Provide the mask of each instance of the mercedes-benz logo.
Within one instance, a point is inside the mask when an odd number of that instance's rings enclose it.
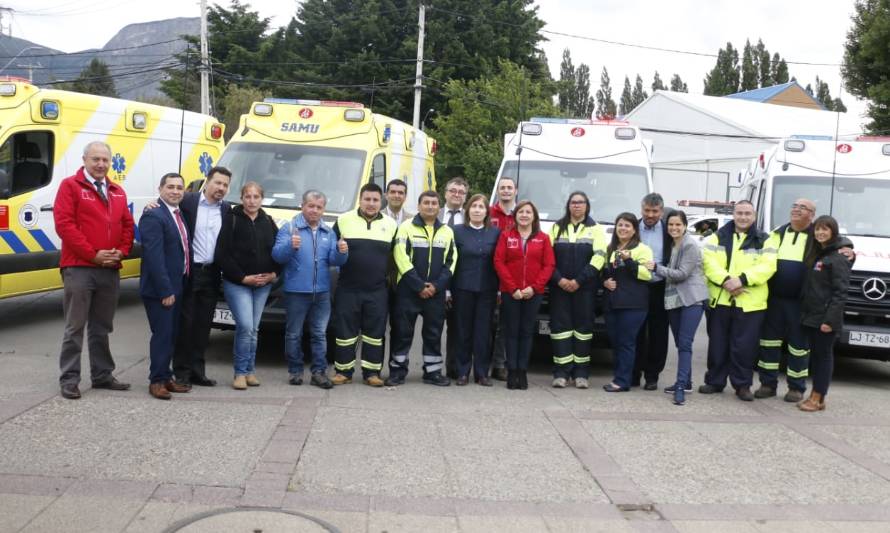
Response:
[[[887,293],[887,284],[882,279],[875,277],[864,280],[862,287],[862,294],[868,299],[872,301],[878,301],[884,298]]]

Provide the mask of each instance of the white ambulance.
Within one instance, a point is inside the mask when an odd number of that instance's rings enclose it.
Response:
[[[800,197],[814,200],[817,208],[816,215],[829,214],[838,220],[840,231],[853,241],[857,257],[851,277],[843,329],[838,338],[839,343],[859,348],[855,353],[867,358],[890,360],[890,217],[887,212],[890,201],[890,138],[859,137],[854,140],[837,140],[829,136],[794,136],[783,141],[754,160],[743,176],[737,199],[749,199],[757,209],[758,225],[766,232],[787,222],[791,204]]]
[[[5,78],[0,80],[0,298],[61,288],[59,266],[61,242],[56,234],[52,210],[57,189],[63,179],[75,173],[82,164],[82,150],[90,141],[104,141],[112,147],[112,165],[108,178],[124,187],[137,219],[147,201],[156,199],[159,180],[164,173],[178,170],[188,182],[202,178],[218,158],[223,146],[223,126],[212,117],[161,106],[65,91],[38,88],[24,80]],[[138,276],[141,247],[137,243],[122,270],[123,277]]]
[[[520,123],[515,133],[505,135],[504,157],[497,175],[514,177],[518,190],[517,200],[531,200],[537,208],[542,221],[542,230],[549,232],[551,225],[564,215],[568,196],[575,191],[584,191],[591,201],[590,216],[599,223],[606,226],[607,238],[611,237],[612,226],[617,215],[626,211],[639,214],[641,199],[652,190],[651,143],[642,139],[638,128],[622,121],[551,118],[533,118],[528,121]],[[549,334],[549,321],[546,297],[538,321],[538,333]],[[497,202],[497,177],[492,194],[492,203]]]

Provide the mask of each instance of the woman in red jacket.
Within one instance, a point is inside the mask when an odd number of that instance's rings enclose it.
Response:
[[[494,258],[495,268],[500,279],[501,307],[505,329],[505,347],[508,371],[508,389],[527,389],[527,369],[531,350],[535,321],[545,288],[555,266],[555,260],[549,237],[541,231],[538,211],[530,201],[522,201],[514,209],[515,228],[502,232],[497,245]]]

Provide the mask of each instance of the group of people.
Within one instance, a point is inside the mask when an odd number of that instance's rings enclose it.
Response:
[[[611,235],[590,214],[590,199],[581,190],[569,194],[563,216],[545,233],[533,202],[517,201],[518,185],[513,177],[500,176],[493,205],[483,193],[466,198],[469,186],[462,177],[446,183],[444,206],[435,190],[418,194],[418,214],[406,213],[407,183],[391,179],[384,190],[372,182],[360,187],[358,208],[340,215],[332,227],[323,220],[327,198],[321,190],[304,191],[300,213],[280,226],[262,209],[264,193],[259,183],[247,182],[241,189],[239,206],[225,202],[232,172],[214,166],[201,192],[186,193],[183,176],[171,172],[160,178],[158,201],[149,203],[139,222],[142,257],[140,290],[151,330],[149,393],[159,399],[217,383],[205,374],[204,353],[220,287],[235,321],[232,388],[240,390],[261,385],[255,371],[258,326],[272,287],[280,276],[286,311],[285,351],[290,385],[303,385],[303,328],[308,328],[311,384],[326,389],[352,382],[359,342],[362,381],[373,388],[405,384],[416,321],[422,317],[422,382],[437,385],[492,385],[492,379],[507,381],[507,389],[528,389],[527,371],[542,300],[548,294],[553,362],[552,387],[588,389],[597,291],[602,287],[606,328],[614,356],[614,376],[602,389],[618,393],[636,386],[655,391],[666,361],[669,328],[679,354],[676,380],[664,389],[679,406],[692,389],[692,344],[702,316],[707,314],[708,366],[700,393],[721,393],[728,379],[741,401],[776,396],[782,347],[787,347],[787,399],[810,411],[823,409],[832,370],[832,345],[841,325],[853,245],[838,233],[838,223],[828,216],[815,217],[815,204],[804,198],[791,205],[791,221],[768,234],[756,229],[754,205],[744,200],[735,204],[733,220],[707,238],[702,248],[688,234],[685,212],[665,211],[662,197],[654,192],[642,198],[640,218],[628,211],[617,215]],[[61,185],[53,210],[61,239],[66,329],[60,354],[62,397],[79,399],[80,353],[87,323],[92,387],[125,390],[131,386],[113,377],[114,364],[108,345],[117,298],[121,264],[133,245],[135,227],[123,189],[106,178],[112,152],[106,143],[92,141],[84,149],[84,166]],[[326,332],[330,323],[335,339],[334,374],[328,377]],[[387,377],[382,377],[387,326],[390,340]],[[814,382],[810,397],[803,399],[809,371]],[[760,374],[760,389],[751,393],[755,366]],[[446,358],[442,353],[442,334],[447,326]],[[339,271],[333,296],[331,269]]]

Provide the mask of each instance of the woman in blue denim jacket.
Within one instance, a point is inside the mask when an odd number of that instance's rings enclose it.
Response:
[[[346,262],[348,255],[347,243],[342,239],[338,242],[335,233],[322,219],[326,203],[326,196],[319,191],[309,190],[303,194],[301,214],[283,225],[278,232],[271,256],[285,268],[283,272],[286,312],[285,352],[288,364],[289,384],[302,385],[303,362],[302,341],[303,325],[308,315],[311,353],[311,384],[326,389],[333,386],[326,374],[326,330],[331,311],[330,288],[330,267],[339,267]]]

